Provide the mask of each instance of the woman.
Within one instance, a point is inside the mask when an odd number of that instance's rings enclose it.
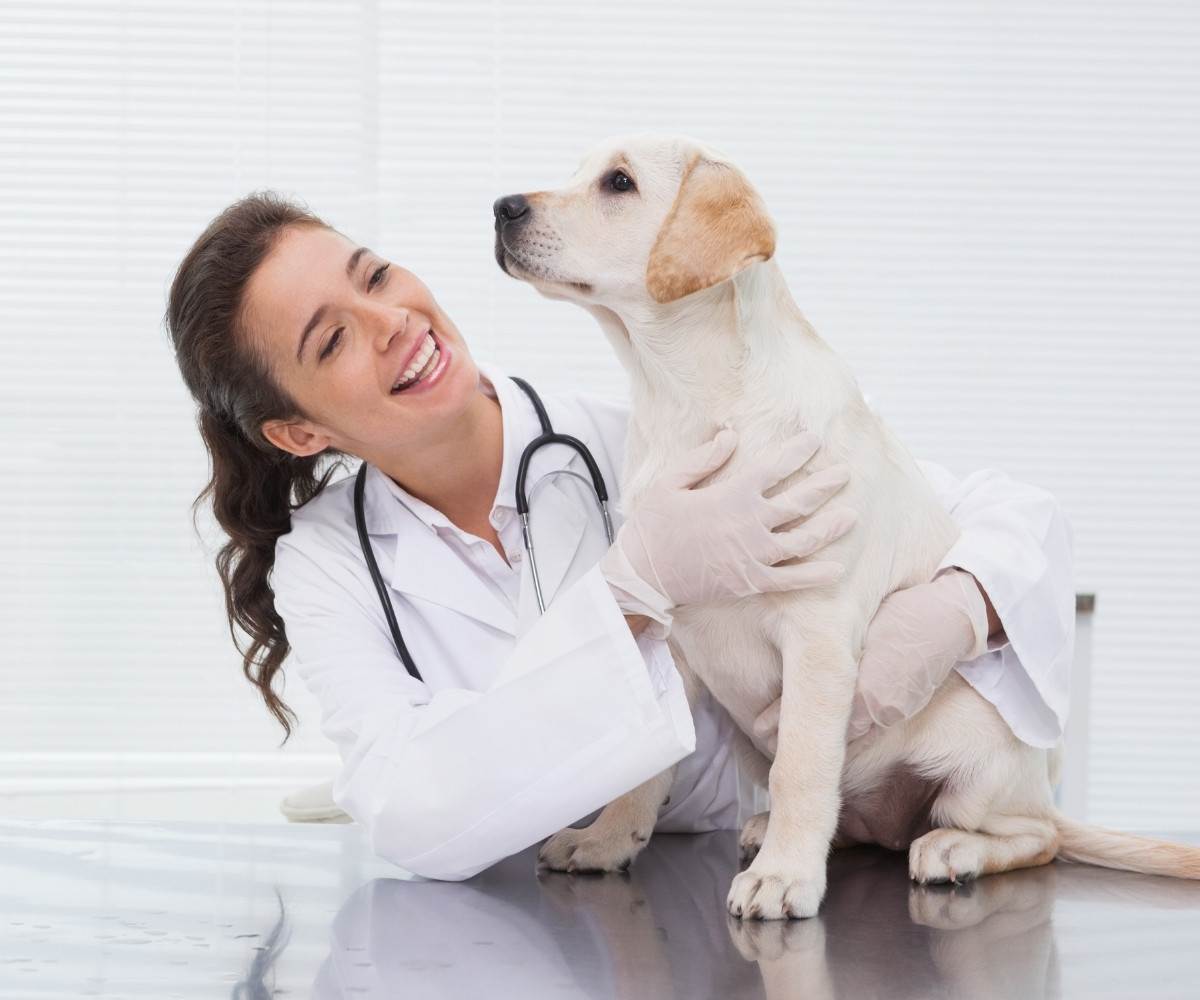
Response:
[[[663,638],[670,620],[649,621],[635,595],[650,590],[672,605],[829,583],[839,569],[811,556],[853,526],[853,517],[825,504],[846,481],[842,467],[816,472],[769,501],[763,495],[811,459],[817,443],[806,435],[790,443],[761,481],[692,488],[727,460],[736,442],[728,431],[685,457],[658,482],[654,497],[619,528],[614,546],[596,545],[566,487],[543,489],[536,516],[551,543],[537,547],[547,612],[539,615],[512,505],[519,454],[540,429],[532,400],[497,369],[475,365],[459,332],[418,279],[274,195],[257,195],[231,206],[202,234],[181,265],[171,290],[168,321],[182,373],[200,407],[199,422],[214,468],[206,494],[229,540],[218,557],[231,625],[245,631],[244,669],[286,730],[291,716],[272,685],[287,653],[321,705],[324,730],[337,744],[345,765],[334,789],[338,804],[369,829],[377,853],[420,875],[461,879],[569,824],[683,758],[657,829],[702,830],[736,826],[748,805],[731,751],[732,723],[704,697],[692,717]],[[869,633],[852,735],[912,714],[956,664],[1026,740],[1052,746],[1061,731],[1070,646],[1067,530],[1052,498],[988,473],[959,484],[939,469],[931,479],[965,530],[937,580],[889,598]],[[614,499],[627,411],[618,403],[571,393],[544,401],[554,427],[589,444]],[[356,531],[351,479],[331,484],[321,462],[338,453],[365,460],[364,525],[421,679],[408,675],[397,655]],[[537,452],[528,481],[579,465],[573,451],[557,444]],[[760,719],[764,744],[773,736],[771,709]],[[788,533],[772,529],[802,518]]]

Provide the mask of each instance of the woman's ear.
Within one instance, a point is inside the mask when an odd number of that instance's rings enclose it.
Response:
[[[263,422],[261,429],[264,437],[272,444],[282,450],[300,457],[306,457],[317,454],[330,445],[330,435],[321,432],[307,421],[295,419],[287,421],[276,419]]]
[[[652,248],[647,269],[647,290],[657,303],[667,303],[732,278],[753,263],[771,258],[775,250],[775,229],[758,194],[738,168],[699,157],[690,165],[674,204]]]

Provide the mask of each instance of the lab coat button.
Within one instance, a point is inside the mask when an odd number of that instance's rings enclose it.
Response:
[[[509,513],[506,508],[497,508],[492,512],[491,521],[494,527],[502,527],[508,520]]]
[[[510,564],[515,564],[521,561],[523,554],[521,550],[517,549],[509,552],[509,560]]]

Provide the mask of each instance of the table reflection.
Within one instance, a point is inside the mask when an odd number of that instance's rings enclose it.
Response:
[[[1200,884],[1058,863],[983,879],[961,886],[920,887],[908,881],[905,856],[869,847],[837,852],[831,857],[828,895],[818,918],[804,921],[740,921],[727,917],[723,900],[737,867],[736,835],[718,834],[656,837],[628,873],[590,876],[535,872],[535,849],[517,856],[464,883],[413,882],[382,878],[367,882],[348,897],[331,925],[329,954],[316,979],[312,995],[322,999],[348,997],[582,997],[648,1000],[675,998],[891,998],[985,997],[1033,999],[1063,996],[1063,975],[1054,922],[1056,902],[1116,904],[1132,916],[1138,909],[1200,913]],[[258,970],[240,982],[236,1000],[270,996],[254,989],[269,980],[269,966],[260,953]]]

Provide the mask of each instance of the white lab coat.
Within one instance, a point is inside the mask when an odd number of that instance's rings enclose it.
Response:
[[[273,586],[293,652],[292,665],[321,705],[324,732],[337,744],[344,766],[333,788],[337,804],[368,829],[375,852],[405,869],[431,878],[464,879],[590,813],[673,763],[682,761],[658,830],[699,831],[737,826],[750,799],[730,750],[731,722],[720,708],[706,698],[693,721],[666,643],[632,636],[595,564],[606,543],[569,479],[548,480],[532,494],[539,575],[550,609],[539,617],[513,505],[516,465],[524,445],[539,432],[536,414],[522,392],[496,368],[480,366],[502,407],[505,455],[492,521],[512,564],[507,565],[490,544],[465,533],[372,468],[366,477],[366,524],[402,630],[424,682],[411,678],[397,657],[355,534],[351,479],[334,483],[292,516],[292,531],[278,540]],[[1013,640],[962,669],[965,677],[998,707],[1022,739],[1052,746],[1062,729],[1073,610],[1067,529],[1053,498],[992,473],[962,483],[933,466],[926,473],[965,530],[948,563],[977,573]],[[618,475],[628,413],[626,404],[585,394],[563,394],[543,400],[556,429],[588,444],[607,482],[614,511],[619,504]],[[584,468],[571,449],[550,445],[531,463],[530,485],[546,471]]]

